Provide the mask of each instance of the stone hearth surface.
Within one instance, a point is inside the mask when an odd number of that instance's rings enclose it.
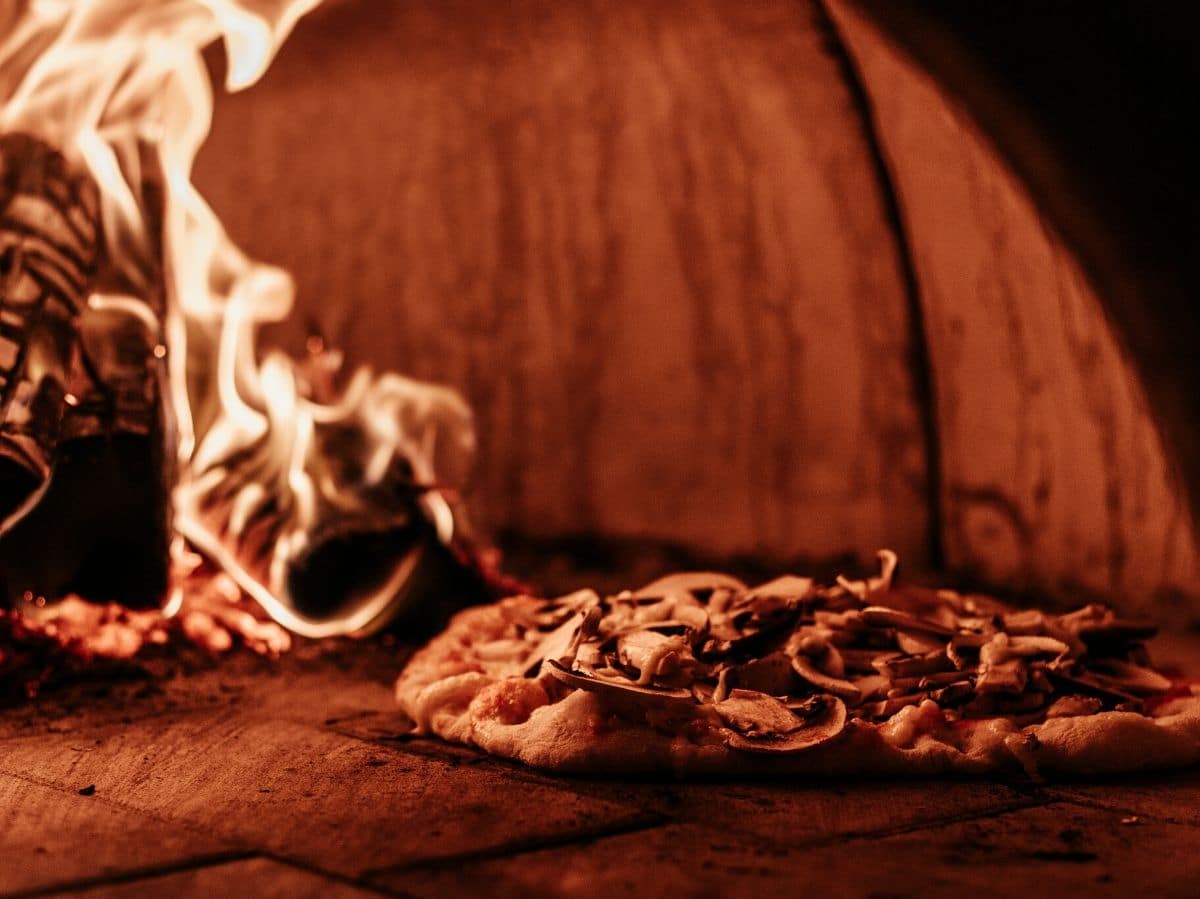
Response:
[[[392,702],[390,685],[410,649],[377,641],[304,643],[276,662],[240,654],[221,659],[171,655],[132,669],[91,672],[86,680],[52,688],[35,702],[0,708],[0,895],[527,896],[751,896],[800,893],[827,896],[1045,895],[1059,890],[1104,895],[1198,895],[1200,863],[1200,771],[1148,774],[1108,783],[1031,784],[956,780],[774,783],[618,781],[552,777],[432,740],[411,738]],[[1200,670],[1200,642],[1159,638],[1158,660]]]

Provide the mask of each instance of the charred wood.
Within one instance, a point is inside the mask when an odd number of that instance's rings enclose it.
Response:
[[[92,280],[98,245],[98,213],[96,192],[92,183],[72,172],[61,154],[35,138],[22,134],[0,135],[0,533],[23,515],[46,488],[68,401],[68,380],[78,333],[78,322]]]
[[[158,604],[167,587],[171,462],[161,328],[161,294],[145,290],[125,305],[88,304],[95,290],[123,292],[113,277],[100,227],[97,191],[90,179],[72,169],[59,151],[26,134],[0,136],[0,405],[0,603],[72,594],[141,608]]]

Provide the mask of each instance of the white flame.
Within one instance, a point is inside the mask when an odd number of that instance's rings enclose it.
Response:
[[[232,92],[257,82],[296,21],[321,0],[24,0],[0,15],[0,100],[0,129],[38,134],[92,174],[101,190],[101,213],[108,253],[134,296],[93,296],[90,305],[133,312],[157,333],[165,333],[180,466],[174,499],[176,530],[219,565],[277,621],[299,633],[316,636],[357,631],[376,620],[416,559],[411,555],[371,597],[334,620],[313,620],[295,611],[287,595],[287,570],[325,508],[351,512],[362,506],[361,489],[379,485],[401,458],[418,484],[436,485],[435,456],[469,456],[475,446],[469,410],[455,392],[393,375],[357,371],[340,397],[313,396],[302,367],[280,353],[256,354],[255,336],[262,324],[285,319],[293,306],[294,286],[288,272],[250,259],[229,240],[216,216],[190,181],[192,163],[211,125],[212,91],[200,50],[222,39],[228,59],[226,86]],[[160,261],[141,191],[144,149],[153,149],[166,191]],[[353,428],[358,435],[353,484],[323,456],[318,433],[331,428]],[[454,517],[442,494],[430,489],[420,500],[443,541],[453,534]],[[257,568],[241,544],[266,515],[273,540]],[[167,319],[161,323],[138,297],[150,295],[165,277]],[[179,609],[178,593],[167,608]]]

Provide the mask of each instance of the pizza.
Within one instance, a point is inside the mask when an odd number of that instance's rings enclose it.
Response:
[[[990,597],[895,584],[896,555],[883,550],[878,577],[819,584],[809,577],[785,576],[753,587],[722,573],[680,573],[607,597],[586,589],[553,599],[521,595],[457,613],[444,631],[413,656],[396,683],[397,700],[421,733],[432,734],[536,767],[582,774],[779,775],[996,773],[1091,774],[1188,765],[1200,761],[1200,687],[1153,670],[1144,643],[1155,629],[1095,603],[1066,614],[1016,609]]]

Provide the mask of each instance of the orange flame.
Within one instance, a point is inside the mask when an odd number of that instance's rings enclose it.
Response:
[[[181,476],[173,494],[178,555],[185,539],[216,563],[276,621],[296,632],[315,637],[359,631],[377,622],[414,559],[406,559],[388,581],[333,619],[312,618],[298,612],[288,593],[288,565],[306,547],[312,529],[329,510],[352,513],[364,505],[363,489],[380,484],[397,460],[403,460],[417,484],[436,485],[435,459],[450,459],[459,470],[475,449],[470,409],[454,391],[394,375],[357,371],[340,397],[314,397],[302,366],[277,351],[258,358],[254,341],[261,324],[285,319],[294,304],[294,285],[288,272],[250,259],[235,246],[190,179],[193,160],[211,125],[212,91],[201,50],[222,39],[228,59],[227,90],[241,90],[258,81],[295,22],[321,0],[25,0],[0,15],[0,92],[0,129],[30,132],[52,143],[93,176],[101,190],[101,213],[108,253],[132,295],[93,295],[88,303],[136,314],[157,333],[165,333]],[[149,146],[156,156],[166,193],[160,260],[140,190],[141,152]],[[354,429],[352,478],[325,456],[319,435],[330,429]],[[443,542],[453,535],[455,517],[443,494],[431,488],[419,500]],[[156,271],[165,272],[167,303],[164,323],[142,302]],[[271,540],[259,565],[250,564],[244,543],[265,515]],[[166,605],[167,614],[178,612],[184,598],[178,586]]]

